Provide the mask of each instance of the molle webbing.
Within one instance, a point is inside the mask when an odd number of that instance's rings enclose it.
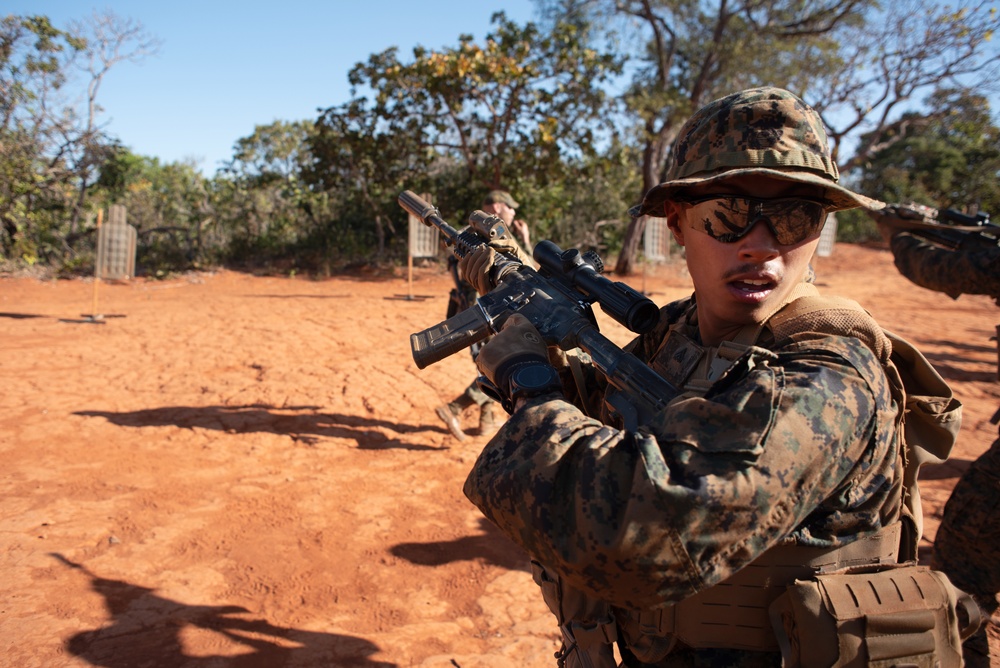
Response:
[[[643,611],[614,610],[630,649],[647,651],[637,655],[645,662],[654,663],[664,657],[675,640],[694,648],[726,648],[753,651],[777,652],[779,647],[769,615],[769,606],[797,579],[808,579],[820,572],[828,572],[853,566],[892,564],[899,562],[902,535],[913,532],[901,522],[896,522],[871,535],[838,548],[823,549],[797,545],[781,545],[768,550],[729,578],[673,606]],[[905,394],[891,359],[895,342],[857,302],[845,298],[820,296],[813,285],[803,284],[795,288],[789,300],[761,326],[744,329],[730,345],[734,351],[707,351],[712,360],[694,365],[684,388],[691,394],[703,393],[719,375],[718,369],[737,355],[740,349],[754,345],[766,329],[777,343],[807,332],[855,337],[870,349],[887,373],[897,401],[902,401]],[[919,499],[914,480],[910,496]],[[896,427],[901,428],[901,410]]]
[[[835,333],[840,336],[857,338],[869,347],[883,366],[888,365],[892,349],[892,344],[876,321],[855,301],[839,297],[829,297],[816,295],[802,297],[790,303],[769,319],[766,325],[777,341],[797,333],[812,331],[827,333]]]
[[[640,634],[663,637],[672,637],[693,648],[729,648],[756,651],[779,651],[767,608],[796,579],[808,578],[818,573],[859,565],[896,563],[901,525],[894,523],[874,534],[837,548],[819,548],[789,544],[772,548],[729,578],[675,605],[648,611],[616,611],[616,616],[630,637]]]

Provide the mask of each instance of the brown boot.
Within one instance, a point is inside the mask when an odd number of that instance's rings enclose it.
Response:
[[[492,433],[495,428],[494,405],[492,401],[481,406],[481,409],[479,423],[479,434],[482,435]]]
[[[465,441],[466,437],[458,420],[458,410],[451,404],[442,404],[435,409],[438,416],[446,425],[454,437],[461,441]]]

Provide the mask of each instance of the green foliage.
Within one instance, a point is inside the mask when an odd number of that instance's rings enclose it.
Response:
[[[862,208],[837,212],[837,232],[836,239],[841,242],[862,244],[881,241],[882,238],[873,219]]]
[[[928,10],[928,29],[908,43],[895,27],[871,23],[874,3],[863,0],[773,0],[720,4],[626,0],[554,0],[539,3],[550,19],[546,25],[518,25],[499,13],[482,41],[463,35],[441,49],[418,48],[406,59],[394,47],[372,55],[351,69],[352,99],[322,111],[314,121],[273,121],[234,143],[232,160],[212,178],[204,178],[191,163],[166,164],[138,154],[75,118],[71,109],[48,115],[40,101],[67,84],[66,72],[75,54],[96,48],[80,36],[54,29],[45,17],[5,17],[0,26],[0,163],[0,259],[51,265],[75,274],[92,268],[97,213],[114,204],[124,205],[139,237],[138,272],[155,277],[217,263],[258,271],[325,274],[362,263],[401,263],[407,254],[407,216],[396,201],[401,190],[429,193],[447,221],[460,228],[490,188],[507,188],[522,203],[517,215],[530,223],[533,238],[619,255],[619,265],[639,248],[627,211],[659,177],[677,130],[695,108],[734,88],[774,82],[835,107],[843,92],[894,88],[877,129],[860,138],[857,160],[843,170],[858,190],[891,201],[912,199],[929,205],[999,210],[1000,139],[985,99],[966,90],[941,89],[918,111],[885,122],[895,103],[928,84],[927,64],[976,62],[992,22],[974,11]],[[862,242],[879,238],[873,222],[864,212],[839,213],[839,239]],[[617,18],[625,17],[636,30],[617,42],[600,42]],[[621,96],[610,95],[628,57],[630,84]],[[56,154],[50,137],[81,136],[65,154]]]
[[[960,89],[943,89],[935,92],[927,101],[927,111],[922,113],[913,112],[905,115],[899,124],[871,139],[873,144],[881,146],[859,170],[859,189],[888,203],[913,202],[939,208],[993,212],[1000,210],[1000,129],[993,122],[988,101],[983,95]]]
[[[562,21],[544,35],[532,22],[520,27],[499,13],[494,16],[495,29],[478,45],[468,36],[461,36],[457,47],[433,51],[415,48],[413,62],[401,62],[394,48],[372,56],[367,63],[359,63],[350,73],[351,84],[372,90],[373,100],[368,106],[363,98],[350,110],[358,118],[365,112],[369,136],[385,135],[403,141],[405,147],[413,147],[402,163],[412,167],[412,159],[442,160],[463,167],[466,181],[483,189],[510,185],[515,179],[546,180],[565,176],[566,159],[591,155],[602,132],[607,132],[609,101],[601,85],[620,68],[614,56],[599,53],[586,45],[586,25]],[[326,120],[332,122],[335,110],[326,113]]]
[[[0,20],[0,163],[0,257],[31,263],[57,261],[62,250],[59,214],[70,201],[70,181],[57,160],[43,170],[39,162],[51,147],[51,133],[59,131],[59,125],[47,111],[44,103],[49,94],[63,86],[66,80],[65,63],[80,47],[69,34],[54,28],[45,16],[7,16]]]

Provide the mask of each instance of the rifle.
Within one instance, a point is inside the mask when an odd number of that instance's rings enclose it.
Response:
[[[972,215],[965,214],[953,209],[937,209],[915,204],[892,204],[880,210],[869,210],[870,215],[878,222],[886,224],[893,228],[912,233],[947,249],[965,251],[986,248],[1000,248],[1000,225],[990,222],[990,215],[986,213],[979,213]]]
[[[629,286],[602,277],[603,263],[595,252],[580,253],[578,249],[561,250],[555,243],[545,239],[534,246],[533,257],[540,267],[537,271],[509,254],[500,252],[491,270],[490,281],[495,287],[468,309],[410,337],[413,360],[422,369],[499,332],[508,318],[515,313],[525,316],[548,343],[567,351],[578,347],[590,355],[595,366],[619,392],[614,394],[611,408],[620,416],[624,430],[635,433],[640,416],[648,416],[662,409],[679,390],[630,353],[625,352],[600,333],[592,307],[597,302],[606,314],[633,332],[644,333],[654,328],[659,319],[659,309],[653,302]],[[506,237],[506,226],[501,219],[477,210],[469,216],[469,227],[459,232],[440,217],[439,211],[408,189],[399,195],[398,202],[403,208],[426,224],[440,229],[456,257],[462,258],[492,240]]]

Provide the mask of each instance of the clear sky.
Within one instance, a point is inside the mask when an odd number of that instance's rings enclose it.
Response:
[[[162,40],[159,53],[138,64],[120,62],[107,74],[98,94],[106,130],[137,154],[157,157],[164,163],[193,159],[207,176],[213,174],[221,162],[232,158],[234,142],[253,133],[255,127],[276,121],[315,120],[318,110],[346,102],[352,96],[346,74],[356,63],[396,45],[403,60],[411,58],[414,45],[435,49],[457,46],[459,34],[468,33],[480,40],[491,28],[491,16],[498,10],[520,23],[538,19],[532,0],[434,0],[427,2],[392,0],[293,0],[226,2],[210,0],[194,1],[106,0],[98,4],[77,0],[5,0],[0,14],[46,15],[58,29],[107,9],[119,16],[141,22],[146,32]]]

